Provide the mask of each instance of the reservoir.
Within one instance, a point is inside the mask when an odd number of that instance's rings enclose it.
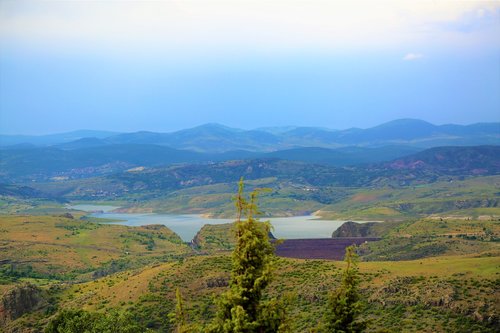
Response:
[[[221,224],[234,222],[232,219],[214,219],[201,217],[200,215],[188,214],[142,214],[114,213],[111,211],[120,207],[113,206],[89,205],[76,205],[67,207],[70,209],[74,209],[91,212],[93,217],[120,220],[116,222],[109,222],[107,223],[131,226],[138,226],[154,224],[161,224],[166,226],[180,236],[183,241],[187,242],[191,241],[204,224]],[[274,218],[263,218],[262,221],[269,220],[273,227],[272,233],[276,238],[281,239],[330,238],[333,232],[346,221],[326,220],[319,220],[316,216],[307,216],[284,217]]]

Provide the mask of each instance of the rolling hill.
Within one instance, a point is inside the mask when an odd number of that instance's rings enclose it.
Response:
[[[419,151],[419,149],[402,146],[395,146],[375,148],[349,147],[334,149],[311,147],[297,148],[265,153],[261,153],[242,150],[219,153],[204,153],[170,148],[165,146],[149,144],[103,144],[101,139],[83,139],[73,142],[56,146],[0,149],[0,180],[4,182],[45,181],[52,179],[75,179],[93,177],[127,170],[139,167],[165,167],[169,165],[184,163],[207,163],[234,160],[263,159],[279,159],[336,166],[342,166],[381,162],[404,156]]]
[[[496,195],[498,191],[494,185],[498,183],[500,146],[480,146],[475,147],[444,147],[431,149],[391,161],[354,166],[340,167],[287,160],[264,158],[203,163],[181,164],[166,167],[134,168],[127,171],[86,178],[26,183],[22,189],[7,187],[6,195],[22,198],[33,192],[38,197],[64,200],[119,201],[126,211],[177,213],[206,213],[214,216],[225,217],[232,213],[231,198],[236,190],[236,181],[243,176],[250,189],[258,187],[270,188],[271,192],[263,196],[262,209],[269,216],[285,216],[309,214],[317,211],[320,216],[332,219],[344,218],[370,220],[401,218],[419,215],[459,211],[476,215],[482,209],[494,211],[499,204]],[[440,156],[451,156],[444,159]]]
[[[48,180],[54,177],[64,177],[57,179],[76,178],[82,178],[117,172],[140,166],[156,166],[180,163],[201,161],[205,159],[201,154],[193,152],[179,150],[163,146],[135,144],[121,144],[119,145],[105,145],[68,150],[51,147],[0,150],[0,178],[5,182],[39,180]]]

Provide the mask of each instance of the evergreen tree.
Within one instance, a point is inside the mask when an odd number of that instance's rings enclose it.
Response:
[[[170,321],[174,326],[175,327],[174,332],[177,333],[181,333],[188,332],[187,326],[186,323],[187,322],[181,293],[180,292],[179,288],[177,288],[176,291],[176,304],[175,311],[169,314],[169,317]]]
[[[278,309],[270,307],[268,302],[263,301],[263,291],[272,279],[272,265],[274,258],[274,247],[270,242],[269,236],[271,225],[267,222],[259,222],[256,217],[259,213],[257,207],[258,190],[251,192],[249,200],[244,197],[243,192],[244,186],[242,178],[239,183],[239,188],[235,203],[237,211],[236,229],[237,243],[232,255],[232,271],[229,290],[218,301],[218,313],[214,324],[209,328],[209,332],[228,333],[279,332],[283,316],[279,315]],[[241,219],[246,214],[246,220]]]
[[[355,246],[350,246],[346,248],[345,260],[346,266],[342,278],[341,287],[330,293],[327,308],[327,313],[325,314],[323,332],[347,333],[362,332],[367,326],[366,321],[358,320],[358,317],[362,309],[362,304],[360,300],[360,294],[358,289],[359,281],[357,262],[357,256],[355,252]]]

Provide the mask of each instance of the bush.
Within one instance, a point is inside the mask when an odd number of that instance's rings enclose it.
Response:
[[[134,321],[130,314],[123,312],[113,311],[108,314],[105,314],[80,310],[64,310],[59,313],[50,321],[45,330],[45,333],[137,333],[148,332],[148,330]]]

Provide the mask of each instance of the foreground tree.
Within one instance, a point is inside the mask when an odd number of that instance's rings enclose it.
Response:
[[[235,202],[237,210],[236,230],[237,242],[232,255],[232,271],[229,291],[223,294],[218,301],[218,312],[214,323],[209,328],[209,332],[226,333],[278,332],[283,331],[283,312],[275,300],[263,301],[263,292],[270,282],[272,277],[272,269],[274,257],[274,247],[270,241],[269,236],[271,225],[267,222],[259,222],[256,217],[259,213],[257,207],[258,190],[251,192],[249,200],[244,197],[243,192],[244,187],[243,180],[240,180],[238,193]],[[246,215],[246,220],[240,219]]]
[[[362,310],[362,304],[360,300],[360,294],[358,289],[359,281],[357,262],[357,256],[355,250],[355,246],[350,246],[346,248],[345,260],[346,266],[342,278],[341,286],[329,295],[328,305],[324,320],[323,332],[348,333],[363,332],[367,325],[366,321],[359,320],[358,317]]]
[[[182,333],[189,332],[187,325],[186,315],[183,302],[182,296],[178,287],[176,290],[176,304],[175,311],[168,315],[170,322],[174,327],[174,333]]]

